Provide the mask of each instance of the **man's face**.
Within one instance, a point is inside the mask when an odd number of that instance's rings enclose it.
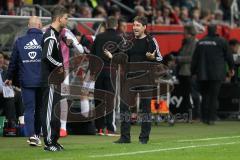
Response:
[[[4,59],[4,64],[5,68],[8,68],[9,64],[9,60],[8,59]]]
[[[4,64],[4,58],[2,54],[0,54],[0,68],[2,68]]]
[[[229,47],[233,48],[232,49],[234,53],[238,53],[239,51],[239,49],[240,45],[238,44],[235,45]]]
[[[119,30],[124,33],[127,32],[127,23],[125,22],[121,22],[119,26]]]
[[[136,21],[134,21],[133,26],[133,31],[135,36],[137,37],[141,37],[144,33],[146,29],[146,25],[142,25],[140,22]]]
[[[192,37],[191,33],[190,35],[186,30],[184,33],[184,38],[187,39]]]
[[[59,18],[60,27],[63,28],[65,28],[67,26],[68,20],[68,14],[64,14],[63,16]]]

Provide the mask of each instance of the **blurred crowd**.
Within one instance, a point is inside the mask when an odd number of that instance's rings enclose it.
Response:
[[[233,8],[234,13],[233,19],[235,24],[239,26],[239,13],[238,9],[240,5],[240,1],[230,0],[121,0],[120,2],[132,10],[132,12],[125,9],[121,8],[115,3],[110,0],[44,0],[8,0],[0,2],[0,13],[6,15],[15,15],[20,13],[20,8],[25,5],[32,4],[39,4],[44,6],[48,6],[48,10],[50,5],[56,5],[56,4],[65,6],[68,10],[71,17],[86,18],[97,18],[101,17],[114,16],[118,18],[125,17],[128,21],[132,21],[133,17],[138,16],[144,16],[148,17],[148,21],[152,24],[169,25],[182,25],[192,23],[199,26],[208,24],[211,22],[215,22],[216,24],[229,25],[231,20],[231,8]]]

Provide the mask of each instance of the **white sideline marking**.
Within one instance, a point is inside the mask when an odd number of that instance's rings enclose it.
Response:
[[[165,151],[169,151],[178,150],[194,148],[207,147],[211,147],[224,145],[228,145],[239,144],[240,142],[231,142],[229,143],[217,143],[213,144],[199,145],[195,145],[179,147],[169,148],[165,148],[153,150],[137,151],[133,152],[117,153],[110,154],[96,155],[88,156],[91,158],[109,157],[123,156],[132,155],[148,153],[160,152]]]
[[[179,140],[176,142],[188,142],[203,141],[207,141],[214,140],[225,139],[240,138],[240,136],[230,136],[226,137],[219,137],[207,138],[197,139],[193,139]]]

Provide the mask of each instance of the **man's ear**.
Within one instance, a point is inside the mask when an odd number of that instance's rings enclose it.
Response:
[[[147,26],[145,24],[144,27],[145,31],[147,28]]]
[[[57,17],[57,20],[60,24],[61,22],[61,17]]]

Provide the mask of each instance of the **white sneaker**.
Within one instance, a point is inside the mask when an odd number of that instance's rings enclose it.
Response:
[[[29,140],[29,145],[34,146],[42,146],[42,145],[41,141],[39,137],[35,135],[35,136],[30,137]]]

